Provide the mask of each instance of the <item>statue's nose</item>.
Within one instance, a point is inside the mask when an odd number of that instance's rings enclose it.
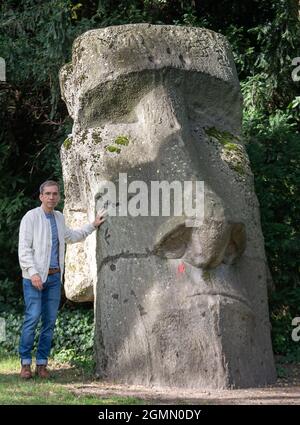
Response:
[[[196,228],[185,227],[184,223],[177,226],[160,240],[156,243],[156,253],[161,256],[168,258],[181,258],[192,265],[199,268],[216,268],[220,263],[233,264],[243,253],[246,246],[246,235],[245,224],[238,222],[231,222],[224,220],[204,220],[203,224]]]
[[[170,82],[168,85],[161,75],[157,75],[153,87],[142,99],[136,107],[135,113],[139,118],[139,120],[147,130],[150,137],[158,137],[162,139],[181,130],[182,129],[181,120],[181,115],[185,107],[184,102],[177,92],[176,85],[170,88]]]
[[[202,226],[193,230],[191,233],[191,237],[188,243],[183,257],[185,261],[197,267],[206,268],[212,268],[217,267],[220,263],[232,264],[241,256],[245,249],[246,245],[246,236],[245,225],[241,223],[209,220],[204,222]]]

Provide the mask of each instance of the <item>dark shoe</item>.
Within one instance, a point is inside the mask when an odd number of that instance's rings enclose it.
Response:
[[[20,376],[22,379],[28,379],[32,378],[31,365],[22,365],[21,369]]]
[[[36,375],[41,378],[46,379],[50,378],[50,374],[48,370],[46,365],[37,365],[36,368]]]

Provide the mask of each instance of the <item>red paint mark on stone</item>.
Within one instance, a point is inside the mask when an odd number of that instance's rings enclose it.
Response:
[[[180,274],[185,272],[185,265],[184,263],[180,263],[178,266],[177,272],[180,273]]]

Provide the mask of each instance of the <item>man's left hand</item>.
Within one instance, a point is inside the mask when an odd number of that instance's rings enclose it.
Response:
[[[101,226],[101,225],[106,219],[107,210],[103,208],[96,214],[96,216],[95,220],[92,224],[97,228]]]

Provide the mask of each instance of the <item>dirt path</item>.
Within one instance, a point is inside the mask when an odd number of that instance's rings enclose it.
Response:
[[[141,386],[129,385],[95,381],[87,384],[76,384],[68,385],[68,388],[77,395],[98,395],[102,398],[108,398],[112,396],[133,397],[143,400],[145,404],[191,404],[204,405],[233,404],[237,405],[242,404],[280,404],[295,405],[300,404],[300,364],[294,364],[292,365],[281,365],[281,372],[287,376],[284,378],[279,378],[275,385],[263,388],[254,388],[238,390],[211,390],[207,391],[189,390],[174,388],[150,388]]]

